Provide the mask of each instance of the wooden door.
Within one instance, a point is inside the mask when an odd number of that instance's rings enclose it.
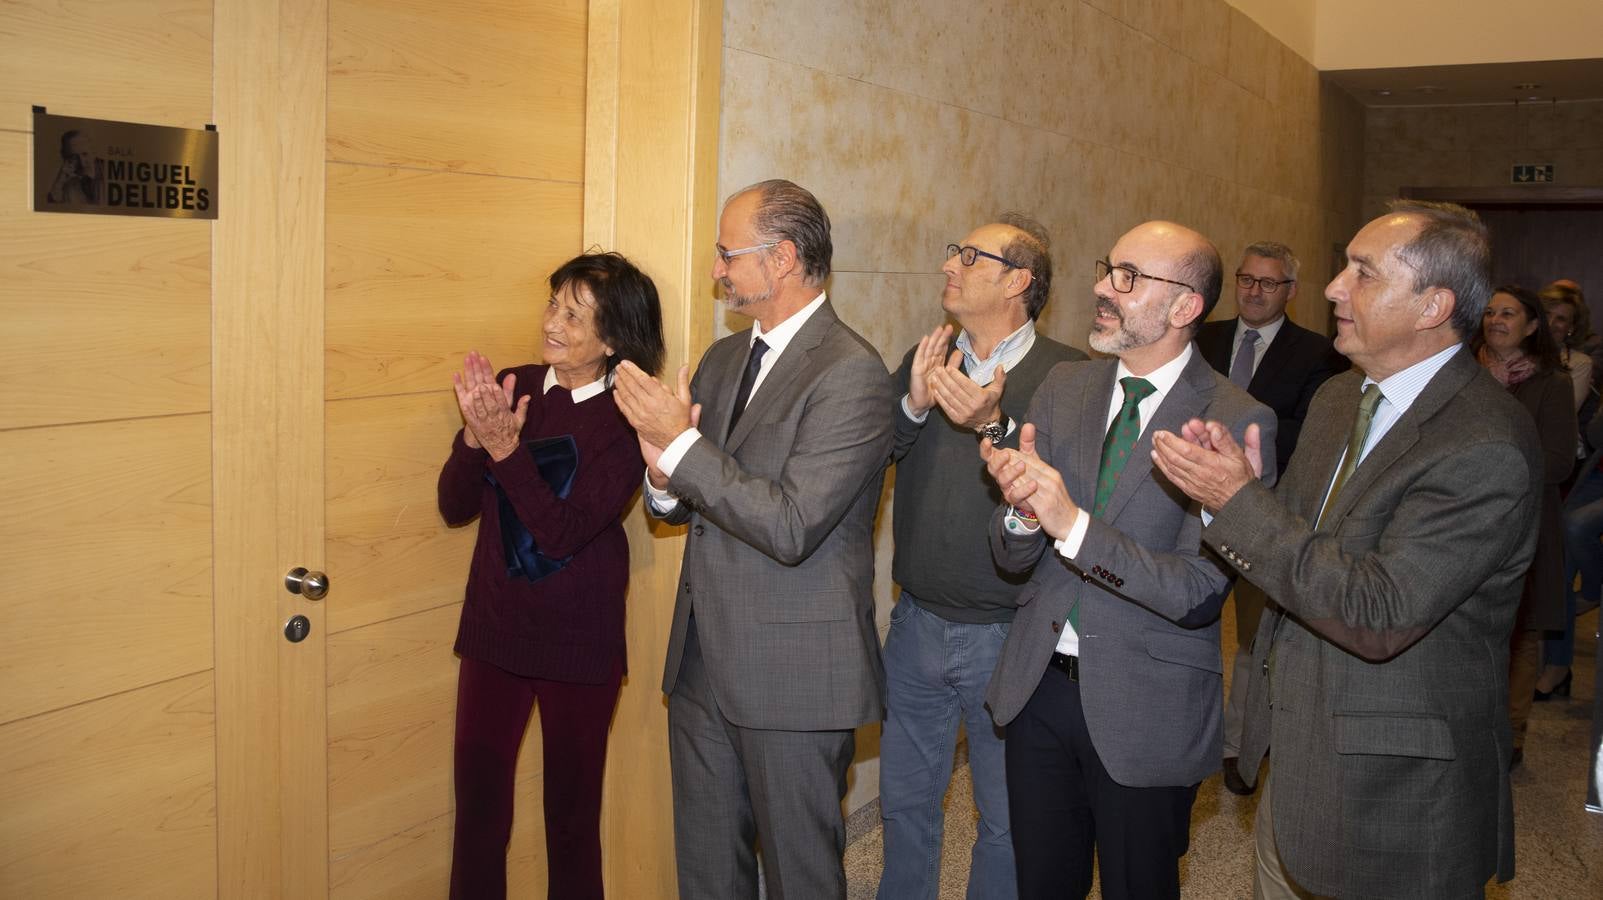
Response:
[[[211,226],[208,222],[31,213],[31,105],[46,105],[53,113],[201,127],[212,120],[210,0],[179,0],[75,9],[42,0],[0,4],[0,325],[7,343],[0,364],[0,564],[7,577],[0,613],[7,648],[0,655],[0,897],[186,897],[210,895],[216,882],[216,813],[210,360]]]
[[[442,897],[449,864],[455,625],[474,531],[444,529],[434,508],[434,478],[458,422],[447,382],[464,351],[478,347],[503,366],[530,360],[547,272],[591,242],[626,251],[653,274],[662,290],[672,364],[692,360],[711,330],[702,274],[712,241],[719,5],[708,0],[548,0],[519,4],[457,0],[110,0],[81,7],[23,0],[0,5],[0,186],[0,320],[9,348],[0,358],[0,563],[11,580],[0,601],[8,648],[0,658],[0,897]],[[32,104],[63,114],[220,130],[222,217],[216,223],[31,213],[26,197]],[[673,883],[663,704],[656,687],[677,565],[677,542],[651,533],[632,516],[631,674],[615,725],[604,822],[609,885],[623,896],[667,896]],[[509,873],[517,894],[544,893],[537,733],[532,728],[524,752]],[[287,593],[283,574],[296,565],[327,572],[334,587],[321,603]],[[308,616],[312,635],[292,645],[281,634],[290,615]]]
[[[453,719],[457,662],[452,650],[476,525],[448,530],[435,507],[435,480],[460,420],[448,385],[467,350],[479,349],[501,368],[533,361],[548,272],[581,250],[586,40],[585,0],[545,0],[523,4],[460,2],[401,4],[376,0],[329,0],[325,373],[327,565],[335,587],[327,600],[329,863],[331,897],[444,897],[450,860]],[[514,895],[543,896],[545,888],[537,721],[525,739],[508,876]]]

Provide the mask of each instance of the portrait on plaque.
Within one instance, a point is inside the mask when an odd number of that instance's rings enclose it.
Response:
[[[218,134],[212,130],[190,129],[53,115],[34,107],[33,206],[34,211],[177,218],[216,219],[218,214]]]

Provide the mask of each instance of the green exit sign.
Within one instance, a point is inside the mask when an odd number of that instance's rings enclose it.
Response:
[[[1554,164],[1548,164],[1534,164],[1512,165],[1511,170],[1511,183],[1521,184],[1526,183],[1552,183],[1554,179]]]

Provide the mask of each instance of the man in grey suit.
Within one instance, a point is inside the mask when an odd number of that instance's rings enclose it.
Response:
[[[1239,444],[1213,422],[1190,422],[1177,434],[1157,434],[1155,458],[1171,480],[1215,514],[1203,537],[1242,574],[1275,598],[1283,611],[1265,616],[1255,641],[1241,761],[1243,776],[1252,780],[1269,745],[1275,761],[1257,812],[1257,897],[1461,898],[1482,896],[1487,879],[1513,875],[1512,805],[1507,770],[1512,750],[1506,701],[1510,635],[1525,572],[1532,558],[1542,468],[1529,415],[1465,350],[1491,293],[1488,233],[1473,212],[1451,205],[1403,201],[1359,231],[1347,247],[1348,265],[1326,289],[1337,321],[1336,347],[1362,369],[1331,378],[1316,396],[1286,478],[1274,493],[1255,482],[1254,466],[1271,455],[1267,441]]]
[[[1230,582],[1226,567],[1201,548],[1198,507],[1155,474],[1149,460],[1151,434],[1201,415],[1224,421],[1238,434],[1273,441],[1274,414],[1210,368],[1190,342],[1219,295],[1222,268],[1216,249],[1204,236],[1171,222],[1148,222],[1123,235],[1099,266],[1091,348],[1117,358],[1058,365],[1037,390],[1015,449],[981,448],[1006,503],[992,516],[991,543],[999,567],[1032,572],[987,695],[996,721],[1006,726],[1006,769],[1020,898],[1086,897],[1091,889],[1094,853],[1104,898],[1179,898],[1178,862],[1188,848],[1190,812],[1198,784],[1220,765],[1222,676],[1218,618]]]
[[[828,217],[811,193],[787,181],[766,181],[732,195],[721,214],[714,272],[729,307],[756,320],[753,328],[719,340],[706,351],[693,380],[672,391],[627,363],[619,365],[618,404],[637,430],[647,462],[647,508],[671,523],[689,524],[665,670],[679,891],[683,899],[756,897],[755,842],[760,840],[769,898],[844,898],[842,799],[854,746],[853,729],[883,715],[884,677],[873,611],[873,522],[891,442],[892,381],[876,350],[838,319],[822,288],[833,252]]]

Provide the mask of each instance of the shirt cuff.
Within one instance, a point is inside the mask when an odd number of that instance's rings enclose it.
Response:
[[[901,400],[901,409],[903,413],[909,420],[922,425],[927,419],[928,415],[928,409],[922,415],[915,415],[911,410],[909,404],[910,394],[904,394]]]
[[[1214,517],[1205,510],[1201,510],[1200,513],[1202,523],[1204,527],[1210,526]]]
[[[678,464],[689,449],[701,435],[696,428],[688,428],[666,446],[657,463],[657,468],[670,478]]]
[[[660,490],[651,484],[649,473],[644,478],[644,488],[648,502],[653,513],[660,517],[669,514],[677,507],[679,502],[677,498],[666,490]]]
[[[1080,550],[1088,529],[1090,517],[1083,509],[1077,509],[1074,522],[1064,538],[1053,543],[1059,555],[1067,559],[1072,560],[1076,558]]]

